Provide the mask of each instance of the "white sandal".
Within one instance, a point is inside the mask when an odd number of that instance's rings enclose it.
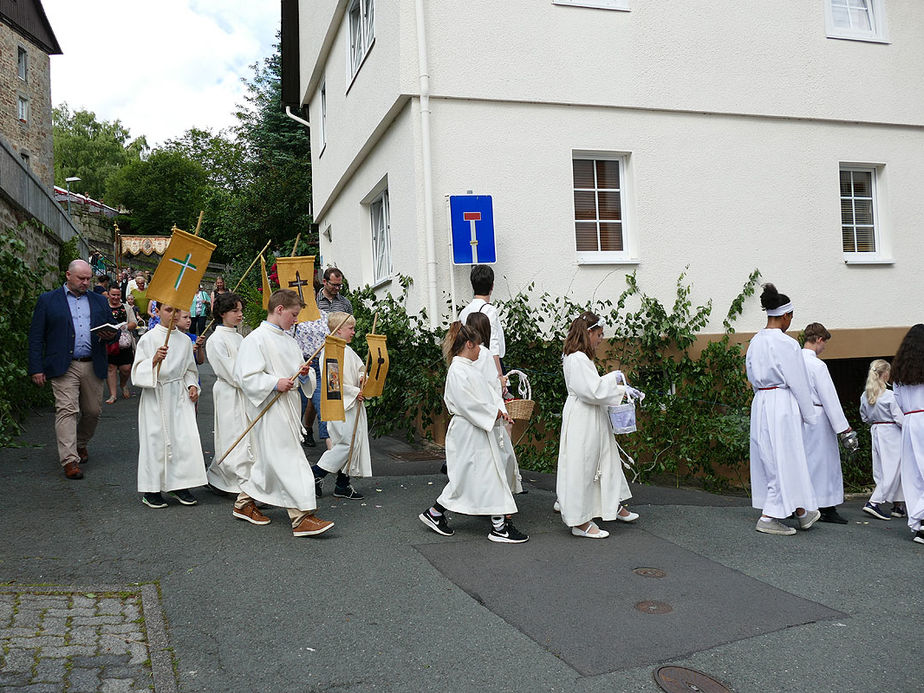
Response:
[[[601,539],[609,536],[609,532],[601,529],[592,521],[586,530],[582,530],[576,526],[571,528],[571,533],[575,536],[596,539]],[[592,533],[590,529],[596,529],[597,531]]]
[[[619,511],[626,510],[627,515],[622,515],[618,513],[616,519],[619,521],[628,523],[635,522],[640,516],[639,514],[631,511],[625,506],[621,505]]]

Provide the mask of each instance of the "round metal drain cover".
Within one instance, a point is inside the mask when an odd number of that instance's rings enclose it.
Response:
[[[636,604],[635,608],[643,613],[654,614],[664,614],[672,612],[672,607],[667,603],[659,601],[643,601]]]
[[[703,673],[687,668],[672,666],[664,666],[656,670],[654,674],[654,680],[663,690],[669,693],[729,693],[730,689]]]
[[[660,569],[648,567],[640,567],[633,570],[632,572],[642,577],[655,578],[662,578],[666,576],[666,572]]]

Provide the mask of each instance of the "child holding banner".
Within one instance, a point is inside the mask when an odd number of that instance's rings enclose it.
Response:
[[[348,345],[355,334],[355,317],[346,313],[334,311],[328,314],[328,327],[332,328],[341,325],[333,334],[348,343],[344,348],[343,367],[341,375],[344,420],[326,422],[332,446],[323,454],[317,464],[312,467],[315,476],[316,494],[319,498],[322,493],[322,480],[330,473],[336,472],[337,476],[333,496],[359,501],[365,497],[353,488],[350,482],[350,476],[368,477],[372,475],[371,458],[369,446],[367,420],[362,389],[365,378],[365,363]],[[325,351],[321,352],[320,363],[325,363]]]
[[[132,382],[142,390],[138,414],[139,448],[138,469],[138,491],[143,494],[141,502],[154,509],[168,506],[160,493],[167,491],[184,505],[194,505],[198,502],[189,489],[207,483],[204,463],[194,407],[199,395],[198,373],[193,357],[191,341],[180,336],[174,327],[173,340],[166,346],[168,330],[176,311],[171,305],[162,305],[160,310],[163,322],[143,335],[137,345],[132,371]]]
[[[269,299],[267,320],[241,341],[233,376],[247,398],[250,419],[254,419],[268,406],[263,416],[257,420],[250,434],[251,443],[255,458],[249,477],[239,485],[249,499],[287,508],[295,537],[319,535],[333,527],[333,523],[314,516],[317,505],[314,487],[314,478],[301,446],[301,441],[304,430],[301,423],[300,400],[295,388],[300,387],[310,397],[316,384],[314,373],[309,364],[302,363],[302,355],[294,339],[285,332],[293,326],[304,304],[297,292],[287,289],[279,289]],[[294,383],[291,376],[297,369],[298,377]],[[278,393],[284,393],[270,406]],[[238,503],[247,501],[239,496]]]

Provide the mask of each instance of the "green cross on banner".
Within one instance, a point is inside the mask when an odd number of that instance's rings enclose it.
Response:
[[[180,268],[178,276],[174,286],[174,290],[178,290],[184,274],[187,269],[194,270],[198,268],[190,262],[192,255],[188,252],[184,261],[177,258],[171,258],[170,261],[180,265]]]

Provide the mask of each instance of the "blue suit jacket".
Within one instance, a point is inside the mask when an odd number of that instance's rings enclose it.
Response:
[[[29,334],[28,374],[44,373],[47,379],[63,375],[68,369],[73,358],[75,330],[64,287],[40,294],[36,304]],[[107,300],[102,295],[87,291],[91,313],[90,328],[111,322],[112,314]],[[101,341],[96,333],[91,333],[91,349],[94,371],[99,378],[106,378],[108,365],[105,342]]]

